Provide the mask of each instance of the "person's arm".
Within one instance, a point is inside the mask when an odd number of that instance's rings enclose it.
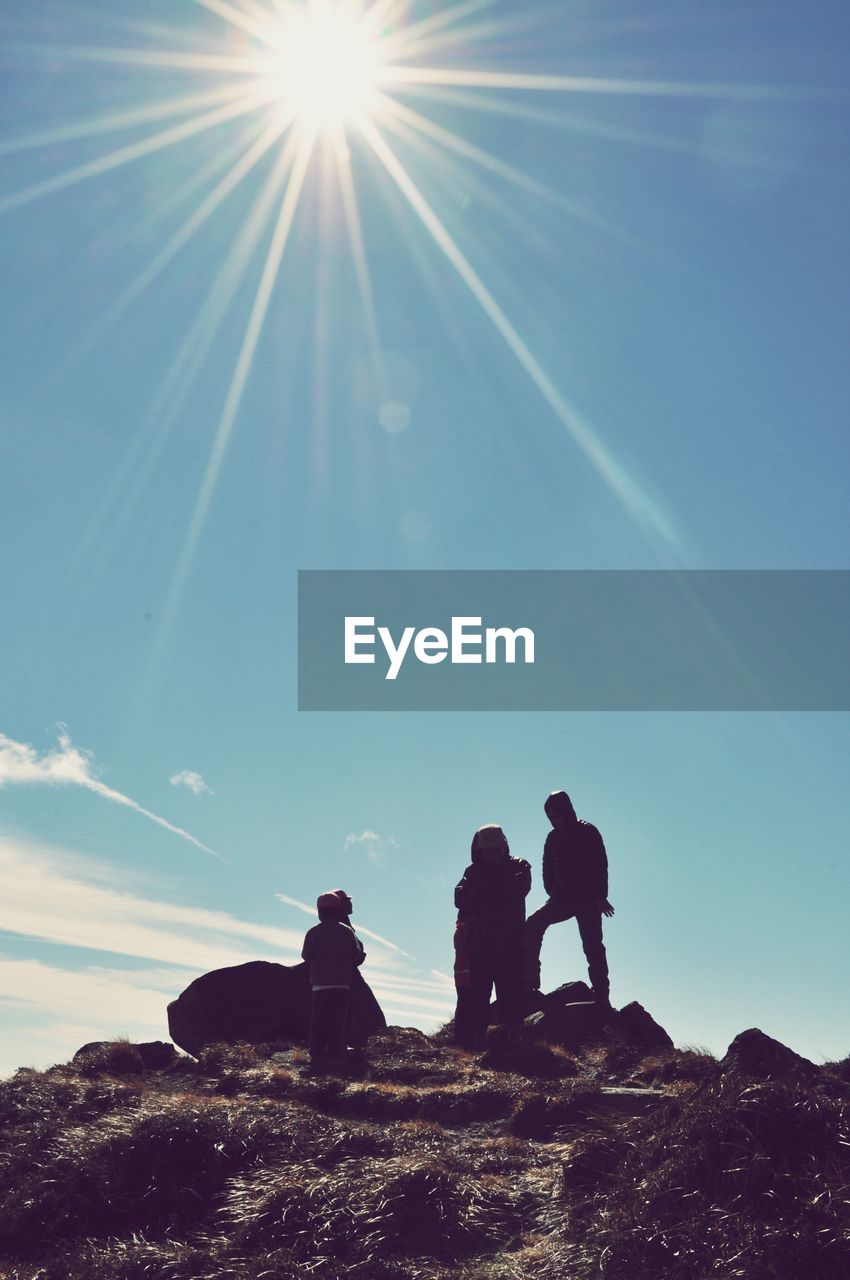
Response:
[[[594,828],[595,834],[595,857],[597,863],[599,882],[598,907],[601,913],[607,917],[614,916],[614,908],[608,899],[608,864],[607,855],[602,837],[598,830]]]
[[[468,913],[475,907],[475,891],[472,879],[472,866],[466,869],[461,880],[456,887],[454,893],[454,904],[462,916]]]
[[[355,967],[359,967],[364,963],[366,956],[364,946],[352,929],[355,946],[355,952],[354,961]]]
[[[548,838],[544,846],[542,874],[544,889],[548,897],[555,896],[555,881],[554,854],[549,841]]]
[[[305,936],[301,954],[303,960],[309,962],[312,958],[314,951],[315,937],[313,928]]]
[[[525,898],[530,891],[531,885],[531,867],[529,862],[524,859],[516,859],[517,865],[515,870],[514,881],[515,892]]]
[[[596,833],[597,847],[597,857],[599,869],[600,889],[599,897],[607,900],[608,894],[608,863],[606,850],[601,835],[597,829]]]

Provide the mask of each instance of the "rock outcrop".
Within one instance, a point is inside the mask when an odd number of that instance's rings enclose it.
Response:
[[[547,993],[536,991],[525,993],[525,1027],[532,1036],[539,1036],[572,1051],[612,1034],[628,1045],[648,1050],[673,1050],[673,1041],[666,1031],[639,1002],[633,1001],[618,1010],[601,1007],[594,1002],[591,988],[584,981],[570,981]],[[499,1004],[495,1000],[490,1007],[490,1025],[499,1023]]]
[[[673,1050],[674,1042],[664,1028],[660,1026],[642,1005],[634,1001],[620,1009],[617,1015],[617,1025],[626,1040],[631,1044],[649,1049],[663,1050]]]
[[[798,1054],[783,1044],[756,1028],[752,1028],[736,1035],[720,1063],[723,1072],[748,1075],[765,1080],[786,1080],[795,1078],[810,1079],[818,1075],[818,1070],[814,1063]]]
[[[110,1062],[113,1070],[130,1072],[146,1070],[161,1070],[169,1067],[176,1061],[178,1056],[173,1045],[165,1041],[135,1042],[120,1041],[94,1041],[81,1046],[74,1055],[73,1062],[80,1065]]]
[[[194,980],[168,1008],[169,1033],[176,1044],[193,1056],[210,1043],[246,1041],[254,1043],[277,1040],[305,1041],[309,1035],[311,994],[306,964],[287,966],[267,961],[253,961],[241,965],[214,970]],[[386,1019],[370,987],[357,971],[352,987],[352,1007],[348,1036],[350,1045],[361,1046],[374,1033],[386,1028]]]
[[[600,1036],[611,1017],[591,1001],[554,1006],[526,1017],[525,1026],[532,1032],[569,1049],[577,1049]]]

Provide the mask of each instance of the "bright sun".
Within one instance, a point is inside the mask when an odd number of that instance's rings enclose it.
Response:
[[[360,12],[356,12],[343,1],[339,3],[315,3],[287,15],[275,34],[276,68],[273,76],[281,111],[322,132],[333,132],[369,112],[374,103],[383,60],[380,50],[380,38]]]
[[[577,206],[549,186],[442,123],[445,104],[501,115],[559,123],[558,113],[508,105],[500,95],[542,93],[548,98],[581,93],[717,99],[765,96],[765,88],[538,73],[504,67],[514,19],[467,22],[493,0],[442,0],[414,5],[411,0],[189,0],[226,24],[226,39],[192,48],[193,27],[176,29],[174,48],[139,47],[136,25],[129,25],[127,47],[68,45],[68,57],[117,68],[145,66],[172,74],[179,67],[190,73],[192,91],[55,126],[0,145],[1,152],[53,147],[77,139],[87,148],[78,162],[0,197],[1,214],[248,117],[252,125],[214,156],[216,168],[201,166],[184,191],[203,181],[211,186],[109,311],[95,333],[104,332],[150,285],[251,173],[262,167],[253,202],[180,345],[155,405],[166,406],[165,423],[172,422],[258,259],[262,262],[203,478],[172,583],[165,619],[174,614],[196,549],[306,189],[318,187],[326,220],[318,227],[321,251],[338,215],[345,225],[363,317],[363,334],[373,358],[379,423],[409,411],[391,395],[356,185],[379,171],[394,185],[413,220],[468,291],[554,415],[635,521],[677,554],[676,531],[600,437],[574,411],[405,163],[405,151],[423,158],[451,184],[476,193],[476,170],[515,188],[524,204],[534,197],[576,216]],[[319,168],[312,168],[318,139],[328,141]],[[108,142],[114,129],[133,130],[122,144]],[[107,139],[100,154],[87,149],[100,134]],[[352,164],[347,134],[357,149],[357,165]],[[495,64],[482,62],[486,50],[498,55]],[[578,213],[594,226],[592,209]],[[45,44],[45,56],[55,57],[54,44]],[[197,74],[210,77],[199,89]]]

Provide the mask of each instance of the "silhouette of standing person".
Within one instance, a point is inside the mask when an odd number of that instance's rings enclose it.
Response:
[[[602,932],[602,916],[613,916],[615,910],[608,900],[608,862],[603,840],[597,828],[588,822],[578,819],[569,796],[563,791],[551,793],[543,806],[553,828],[546,838],[543,857],[543,883],[549,900],[528,918],[526,926],[526,985],[539,990],[541,978],[540,955],[544,935],[549,926],[576,917],[595,1001],[603,1007],[610,1007],[608,967]]]
[[[507,839],[499,826],[489,825],[478,829],[472,841],[471,862],[455,890],[455,904],[459,912],[456,949],[465,959],[464,982],[459,981],[456,967],[458,999],[455,1021],[455,1041],[468,1049],[482,1048],[487,1031],[491,993],[495,984],[500,1023],[516,1028],[522,1023],[522,1007],[524,960],[525,900],[530,889],[531,869],[528,861],[511,856]]]
[[[365,960],[365,950],[348,921],[352,910],[351,900],[343,890],[321,893],[317,900],[319,923],[306,933],[301,956],[308,964],[312,998],[310,1037],[310,1059],[312,1067],[341,1062],[346,1052],[346,1033],[351,1004],[351,988],[356,970]]]

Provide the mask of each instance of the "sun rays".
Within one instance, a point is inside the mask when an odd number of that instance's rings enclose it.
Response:
[[[102,337],[242,191],[244,212],[218,266],[199,286],[200,300],[150,406],[151,433],[97,518],[127,513],[143,486],[223,327],[238,306],[245,319],[240,339],[230,353],[223,397],[178,554],[160,635],[161,644],[178,609],[270,312],[278,301],[284,306],[291,242],[310,183],[333,185],[340,226],[322,230],[347,247],[362,315],[362,329],[381,380],[381,299],[373,283],[358,187],[372,174],[396,189],[428,251],[460,283],[528,379],[568,443],[582,454],[662,560],[676,560],[682,540],[671,518],[569,402],[569,393],[545,367],[471,251],[415,176],[410,163],[467,169],[573,218],[592,218],[581,205],[463,134],[466,110],[529,116],[539,95],[550,105],[574,95],[760,98],[772,90],[750,86],[592,77],[505,67],[504,41],[530,14],[499,17],[495,0],[461,0],[428,13],[396,0],[194,0],[194,27],[175,24],[170,47],[161,46],[164,30],[136,24],[126,45],[65,44],[58,52],[19,42],[10,46],[20,57],[57,56],[64,62],[126,68],[146,85],[143,100],[56,124],[40,131],[28,130],[0,145],[0,154],[52,154],[57,147],[70,158],[20,188],[0,194],[0,213],[7,213],[164,153],[178,157],[187,190],[199,174],[196,201],[123,292],[92,324],[93,341]],[[501,54],[484,66],[489,37],[502,37]],[[212,158],[198,146],[212,136],[217,150]],[[157,97],[157,74],[164,76],[169,92]]]

